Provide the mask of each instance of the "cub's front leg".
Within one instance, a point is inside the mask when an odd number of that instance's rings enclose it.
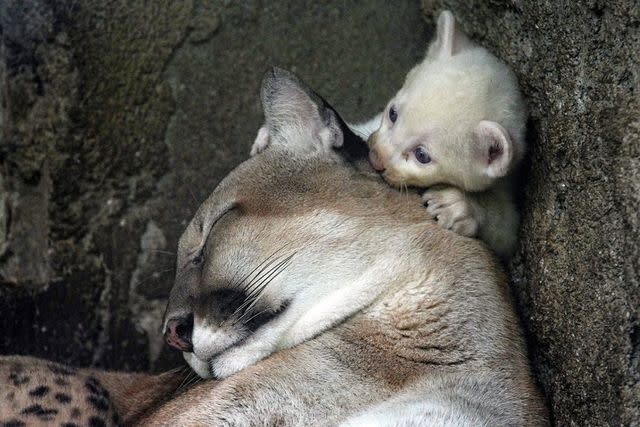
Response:
[[[423,195],[423,200],[427,207],[427,211],[443,228],[451,230],[461,235],[469,237],[477,237],[488,245],[502,260],[508,260],[516,249],[519,218],[511,193],[509,183],[505,181],[486,191],[480,192],[466,192],[456,187],[450,186],[440,186],[429,189]]]

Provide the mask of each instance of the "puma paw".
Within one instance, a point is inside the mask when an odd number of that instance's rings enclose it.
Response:
[[[270,143],[270,139],[268,129],[266,125],[263,125],[259,130],[251,149],[250,154],[252,157],[262,152],[268,147]]]
[[[477,234],[479,226],[479,222],[475,215],[475,211],[472,202],[467,196],[465,192],[455,187],[447,187],[443,188],[433,189],[428,190],[423,194],[422,199],[427,207],[427,211],[443,228],[451,230],[463,236],[472,237]]]

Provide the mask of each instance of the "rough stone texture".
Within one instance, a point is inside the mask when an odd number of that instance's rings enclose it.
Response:
[[[530,333],[530,346],[536,370],[557,425],[640,425],[640,190],[640,2],[619,0],[605,1],[430,1],[424,0],[423,5],[425,16],[430,21],[442,7],[453,10],[465,31],[514,67],[529,102],[531,118],[529,163],[525,166],[524,205],[520,252],[511,265],[514,292],[518,299],[524,323]]]
[[[423,15],[417,2],[325,2],[291,0],[278,2],[185,0],[129,1],[4,0],[0,2],[0,273],[0,353],[27,353],[81,365],[142,369],[167,367],[177,360],[163,348],[157,332],[166,296],[172,281],[175,242],[196,206],[231,168],[244,159],[262,119],[257,94],[262,71],[273,63],[296,71],[353,121],[370,116],[396,91],[409,68],[422,56],[427,38],[422,16],[431,28],[436,12],[445,7],[453,10],[467,32],[514,67],[531,106],[530,157],[524,168],[522,245],[511,267],[514,290],[530,340],[532,358],[556,425],[640,425],[640,152],[639,51],[640,6],[632,0],[586,1],[468,0],[422,1]]]
[[[160,320],[173,278],[174,252],[179,235],[196,208],[225,174],[245,158],[262,120],[258,94],[262,73],[272,64],[294,69],[354,121],[374,114],[401,84],[405,74],[423,53],[426,37],[418,1],[397,4],[378,0],[354,7],[350,2],[282,1],[275,2],[186,0],[182,1],[0,0],[0,330],[0,354],[16,353],[31,354],[80,365],[136,369],[161,369],[176,363],[180,356],[163,348],[159,334]]]

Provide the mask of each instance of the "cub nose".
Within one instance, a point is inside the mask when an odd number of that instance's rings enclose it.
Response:
[[[372,166],[375,170],[379,172],[383,172],[385,169],[384,165],[379,155],[375,149],[376,148],[372,148],[369,153],[369,161]]]
[[[168,345],[177,349],[183,352],[192,352],[193,350],[192,340],[193,322],[193,315],[190,316],[173,318],[168,321],[166,330],[164,336],[165,340]]]

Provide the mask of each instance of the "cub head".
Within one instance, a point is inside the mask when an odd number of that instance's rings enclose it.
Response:
[[[451,12],[443,11],[438,19],[436,39],[431,44],[424,60],[410,71],[403,86],[386,107],[379,129],[371,135],[369,142],[371,164],[394,186],[410,185],[420,187],[427,187],[437,184],[451,184],[470,191],[479,191],[488,188],[495,180],[508,174],[524,154],[525,107],[513,72],[485,49],[473,45],[460,30]]]
[[[403,198],[377,178],[366,177],[348,165],[347,159],[365,145],[350,132],[335,112],[293,75],[283,70],[275,69],[266,74],[262,87],[262,101],[272,142],[268,150],[245,161],[227,176],[200,207],[179,240],[175,283],[171,291],[164,321],[164,333],[168,343],[186,353],[185,357],[200,376],[209,377],[213,360],[246,340],[262,328],[268,328],[284,315],[304,312],[326,293],[357,279],[368,265],[380,256],[397,256],[380,253],[392,246],[384,243],[388,237],[384,232],[390,221],[400,224],[426,220],[418,199],[411,209]],[[345,155],[327,149],[327,138],[340,138]]]

